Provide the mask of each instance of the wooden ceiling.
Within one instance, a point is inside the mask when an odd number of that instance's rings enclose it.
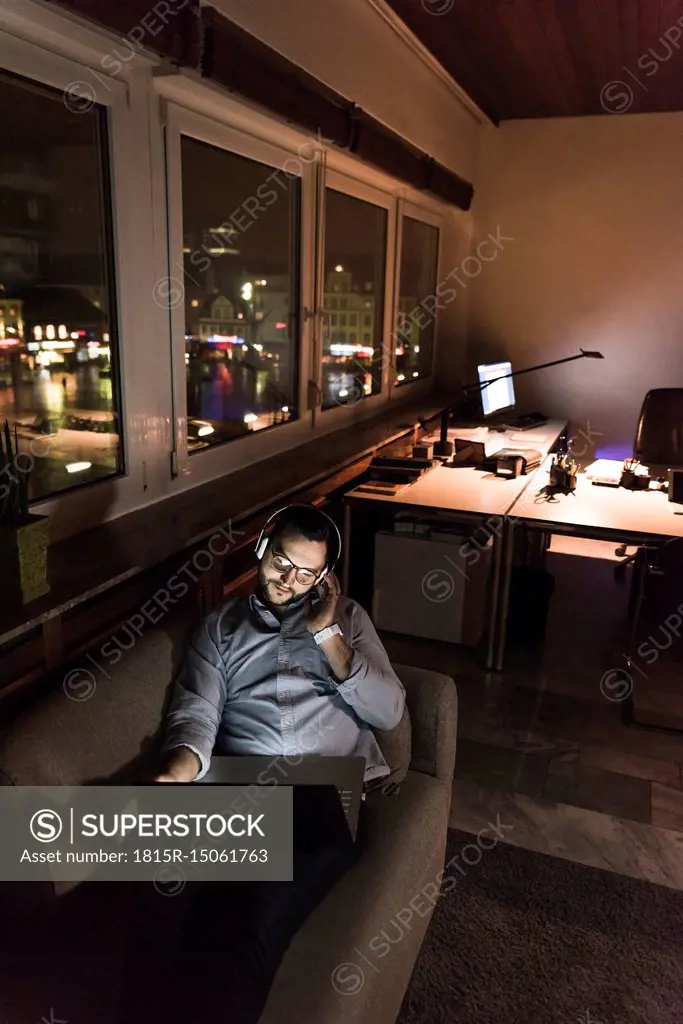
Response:
[[[509,119],[656,112],[683,110],[683,0],[385,0],[453,78],[494,122]]]

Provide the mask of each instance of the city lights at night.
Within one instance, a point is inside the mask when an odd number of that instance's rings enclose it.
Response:
[[[112,338],[109,315],[111,287],[105,238],[91,226],[106,223],[105,201],[101,186],[103,157],[99,145],[99,114],[93,110],[74,117],[66,108],[59,93],[37,87],[27,90],[19,81],[0,80],[0,107],[3,112],[3,154],[0,158],[0,190],[3,200],[0,224],[0,421],[7,419],[16,436],[20,454],[36,451],[30,481],[32,499],[47,496],[74,485],[117,473],[120,468],[120,436],[115,359],[118,339]]]
[[[102,183],[110,169],[99,141],[104,110],[92,109],[76,117],[64,107],[58,94],[46,88],[30,91],[9,79],[0,83],[0,105],[11,114],[2,130],[8,156],[0,158],[0,182],[5,198],[0,265],[0,415],[16,430],[20,450],[28,450],[37,437],[49,441],[31,476],[31,498],[47,497],[74,485],[121,473],[119,338],[111,318],[112,296],[116,294],[110,236],[102,227],[110,216]],[[181,280],[185,334],[171,343],[183,349],[187,411],[187,446],[190,454],[298,419],[306,410],[299,409],[299,369],[303,317],[300,303],[301,181],[290,179],[285,193],[243,232],[230,223],[230,213],[263,184],[264,164],[183,135],[180,146],[183,172]],[[384,379],[386,254],[388,225],[386,209],[326,187],[319,381],[322,410],[379,394]],[[396,384],[417,378],[425,335],[409,317],[420,291],[429,292],[417,265],[406,261],[404,252],[395,339]],[[39,133],[25,127],[42,125]]]

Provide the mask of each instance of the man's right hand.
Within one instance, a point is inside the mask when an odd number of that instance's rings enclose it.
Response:
[[[197,755],[187,747],[179,747],[173,753],[164,771],[155,776],[153,781],[159,783],[187,783],[193,781],[201,769],[201,763]]]

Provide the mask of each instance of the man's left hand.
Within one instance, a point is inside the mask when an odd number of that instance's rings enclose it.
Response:
[[[341,591],[337,576],[331,571],[322,582],[322,586],[325,590],[325,595],[318,603],[309,610],[306,624],[309,631],[314,634],[336,622],[337,606],[337,601]]]

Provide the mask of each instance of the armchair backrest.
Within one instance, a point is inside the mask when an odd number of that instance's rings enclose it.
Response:
[[[683,388],[664,388],[651,390],[646,394],[641,409],[635,437],[634,455],[644,466],[667,467],[683,467]]]

